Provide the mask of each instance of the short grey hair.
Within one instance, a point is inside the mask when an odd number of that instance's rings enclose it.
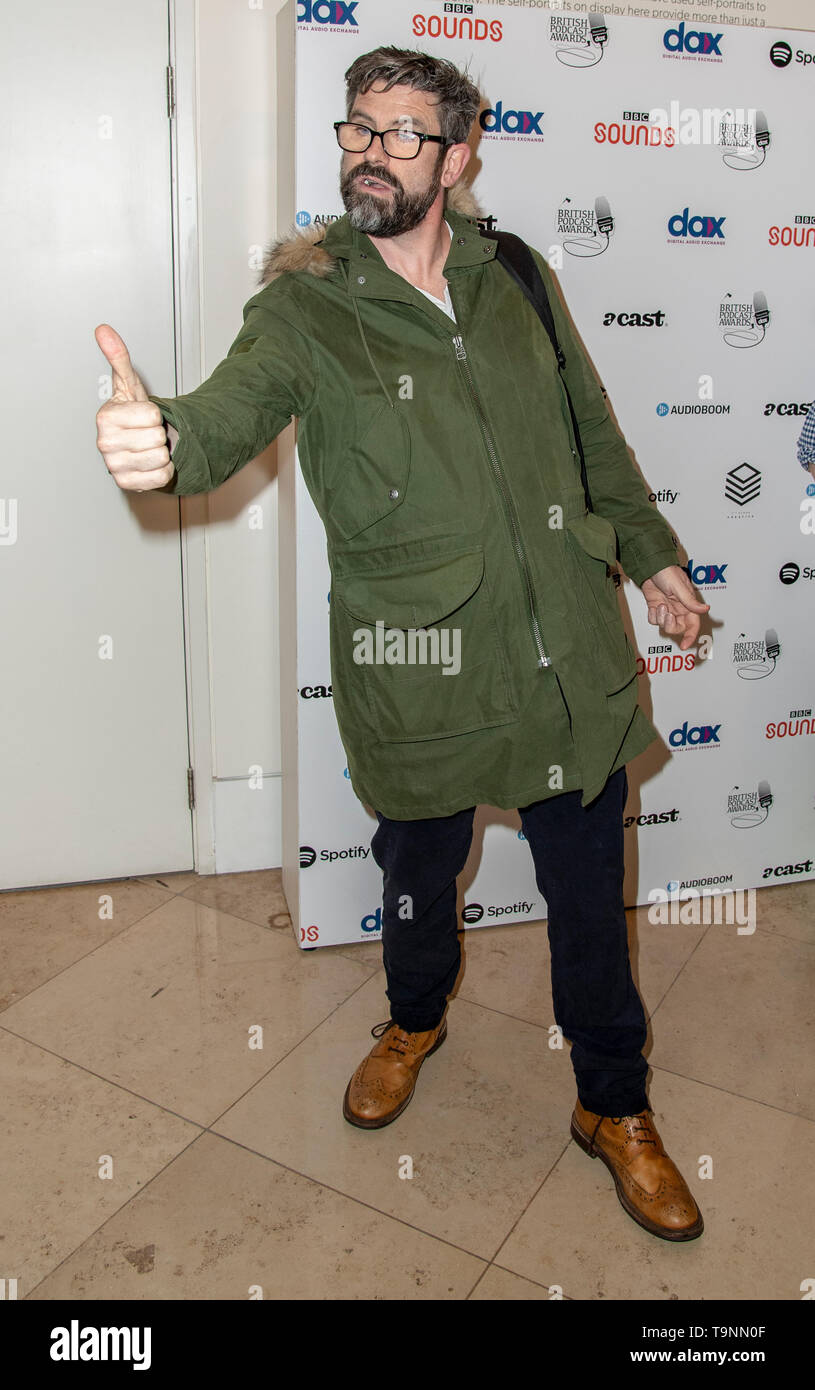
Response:
[[[481,94],[473,82],[450,61],[421,52],[389,46],[378,48],[357,58],[345,73],[347,96],[346,115],[350,113],[357,95],[368,91],[374,83],[386,82],[385,91],[396,85],[403,85],[436,96],[439,106],[440,133],[448,143],[465,143],[481,104]]]

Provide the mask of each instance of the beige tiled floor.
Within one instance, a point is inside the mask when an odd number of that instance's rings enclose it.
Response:
[[[756,933],[738,936],[733,925],[651,927],[643,910],[629,912],[632,966],[649,1018],[650,1097],[659,1131],[702,1206],[707,1228],[700,1240],[675,1246],[646,1234],[620,1208],[608,1169],[589,1160],[569,1138],[574,1082],[568,1050],[550,1049],[551,999],[546,927],[544,923],[473,930],[463,936],[465,967],[449,1010],[448,1040],[422,1070],[412,1104],[394,1125],[368,1133],[345,1123],[340,1106],[349,1075],[373,1044],[368,1029],[389,1015],[379,942],[300,952],[293,938],[278,870],[204,878],[189,873],[0,895],[0,1079],[5,1133],[0,1208],[4,1278],[16,1278],[18,1298],[69,1299],[265,1299],[456,1300],[800,1299],[802,1281],[815,1273],[815,881],[760,890]]]

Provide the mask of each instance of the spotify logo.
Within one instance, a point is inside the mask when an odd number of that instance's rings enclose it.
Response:
[[[796,562],[788,562],[781,567],[779,574],[779,578],[783,584],[790,585],[797,581],[800,575],[800,569]]]
[[[784,68],[791,62],[792,56],[792,50],[789,44],[782,40],[774,42],[770,50],[770,58],[773,65],[780,68]]]
[[[483,907],[476,903],[466,904],[462,912],[462,920],[470,924],[478,922],[483,917],[484,913]]]
[[[316,859],[316,852],[311,846],[301,846],[299,853],[299,863],[301,868],[307,868],[313,865]]]

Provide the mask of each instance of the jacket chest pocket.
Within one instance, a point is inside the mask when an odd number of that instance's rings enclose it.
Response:
[[[509,686],[506,661],[488,589],[482,546],[455,549],[448,537],[430,541],[407,543],[366,555],[367,569],[333,575],[331,607],[331,653],[334,694],[339,721],[364,719],[381,742],[409,742],[453,736],[514,721],[518,711]]]
[[[367,422],[361,424],[357,438],[342,454],[337,463],[335,483],[325,519],[326,528],[346,541],[399,508],[406,497],[411,463],[411,445],[409,428],[401,410],[380,401]]]

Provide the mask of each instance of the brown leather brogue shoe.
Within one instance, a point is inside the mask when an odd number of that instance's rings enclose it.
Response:
[[[602,1117],[587,1110],[577,1101],[571,1122],[571,1134],[577,1144],[593,1158],[600,1157],[613,1175],[619,1201],[632,1219],[652,1234],[670,1241],[687,1241],[700,1236],[704,1228],[702,1215],[686,1183],[665,1150],[648,1109],[637,1115],[621,1117]]]
[[[365,1128],[377,1128],[389,1124],[398,1117],[410,1102],[418,1073],[424,1060],[442,1045],[447,1033],[446,1017],[433,1030],[419,1032],[407,1032],[389,1019],[370,1030],[379,1040],[354,1073],[347,1087],[343,1102],[343,1116],[350,1124]]]

